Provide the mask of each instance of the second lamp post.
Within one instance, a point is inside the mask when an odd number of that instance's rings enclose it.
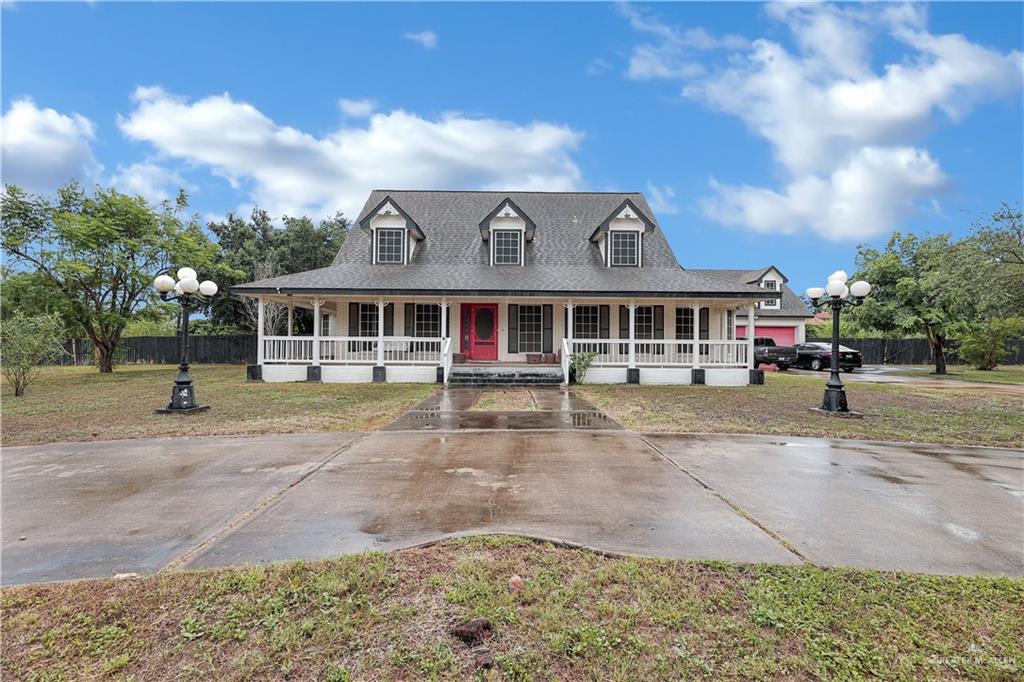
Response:
[[[830,274],[826,288],[814,287],[807,289],[806,294],[813,307],[831,308],[832,313],[831,364],[831,375],[827,382],[823,400],[819,410],[838,416],[860,416],[849,410],[844,386],[840,377],[839,358],[840,312],[845,306],[860,306],[872,288],[867,281],[858,281],[847,287],[848,274],[844,271],[840,270]]]
[[[208,280],[199,283],[195,269],[184,267],[177,271],[178,282],[168,275],[160,275],[154,279],[153,285],[163,301],[179,301],[181,308],[180,357],[179,372],[172,389],[171,401],[166,408],[155,410],[161,414],[187,414],[209,410],[209,406],[199,406],[196,399],[188,361],[189,339],[189,317],[192,310],[200,304],[197,293],[210,298],[218,292],[218,285],[212,281]]]

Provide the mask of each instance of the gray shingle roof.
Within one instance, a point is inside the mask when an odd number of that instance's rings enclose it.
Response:
[[[802,300],[790,289],[786,283],[782,283],[780,309],[757,309],[757,317],[804,317],[809,318],[814,316]],[[770,265],[761,268],[750,270],[722,269],[710,269],[688,270],[688,272],[700,273],[708,276],[725,278],[731,281],[747,284],[757,282],[766,273],[773,268],[781,274],[775,267]]]
[[[373,265],[370,230],[352,227],[331,266],[231,287],[237,293],[290,292],[420,294],[475,292],[506,295],[547,294],[595,295],[608,294],[731,297],[767,294],[763,289],[726,277],[681,269],[642,193],[431,191],[373,190],[356,221],[357,225],[388,196],[416,222],[426,237],[417,246],[408,265]],[[644,235],[642,268],[610,268],[603,265],[599,245],[588,240],[595,230],[627,198],[655,225]],[[535,238],[524,245],[525,266],[489,266],[488,244],[482,240],[478,223],[508,196],[536,225]]]

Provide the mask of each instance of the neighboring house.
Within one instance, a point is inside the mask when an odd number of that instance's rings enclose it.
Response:
[[[787,285],[788,279],[773,265],[754,270],[690,270],[692,271],[725,278],[740,283],[756,285],[769,291],[779,292],[776,299],[758,302],[755,314],[755,337],[772,337],[778,345],[793,345],[805,342],[805,324],[815,315]],[[746,338],[746,325],[742,319],[736,319],[736,338]]]
[[[752,379],[752,341],[735,339],[737,321],[753,321],[757,303],[776,298],[758,284],[680,267],[644,196],[638,193],[423,191],[373,190],[332,264],[328,267],[235,286],[231,293],[257,298],[261,317],[267,302],[284,305],[313,311],[313,336],[282,335],[268,336],[261,321],[258,332],[258,365],[250,368],[250,378],[268,381],[448,381],[453,372],[466,371],[463,362],[478,368],[546,361],[562,381],[567,379],[570,356],[583,352],[595,352],[587,382],[694,383],[745,385]]]

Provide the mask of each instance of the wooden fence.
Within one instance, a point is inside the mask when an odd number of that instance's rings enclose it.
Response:
[[[864,364],[930,364],[934,362],[926,339],[842,338],[841,344],[861,351]],[[191,363],[255,364],[257,351],[256,335],[235,335],[231,336],[192,336],[189,358]],[[129,337],[121,340],[115,356],[115,364],[178,364],[180,357],[177,337]],[[66,342],[67,355],[59,362],[66,365],[88,365],[94,362],[94,347],[88,340],[77,339]],[[1024,364],[1024,338],[1006,342],[1011,354],[1003,364]],[[947,342],[947,363],[960,365],[961,361],[956,353],[957,341]]]
[[[189,363],[201,364],[214,363],[239,364],[255,364],[257,352],[256,334],[248,335],[214,336],[190,336]],[[177,364],[180,360],[179,342],[177,337],[147,336],[122,338],[115,353],[115,364]],[[66,353],[59,363],[66,365],[89,365],[94,363],[94,345],[86,339],[73,339],[65,343]]]
[[[935,363],[926,338],[902,339],[868,338],[840,338],[840,344],[860,351],[864,364],[910,364],[925,365]],[[1007,348],[1011,353],[1001,364],[1024,364],[1024,339],[1007,340]],[[948,341],[945,346],[947,364],[963,364],[957,353],[958,341]],[[828,339],[815,339],[815,341],[828,341]]]

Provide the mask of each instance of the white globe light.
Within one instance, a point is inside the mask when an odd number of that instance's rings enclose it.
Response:
[[[831,274],[828,278],[829,281],[837,280],[845,284],[848,280],[848,274],[843,270],[837,270]]]
[[[811,299],[819,299],[825,295],[825,289],[821,287],[811,287],[806,290],[806,296]]]
[[[850,287],[850,291],[852,295],[858,298],[864,298],[871,292],[871,285],[865,281],[861,280],[853,283]]]
[[[828,282],[828,284],[825,291],[831,296],[841,296],[847,288],[843,282],[837,279],[833,279]]]
[[[844,283],[843,287],[843,291],[839,295],[841,299],[847,299],[849,295],[849,289]]]
[[[168,275],[164,274],[156,277],[153,282],[153,285],[156,290],[161,293],[167,293],[174,289],[175,283],[174,279]]]
[[[187,267],[182,267],[177,272],[177,278],[182,281],[190,279],[197,279],[197,273],[194,269]]]
[[[205,296],[212,296],[216,294],[218,290],[217,284],[209,280],[207,280],[200,283],[199,287],[199,291]]]
[[[183,291],[181,287],[181,282],[179,281],[174,284],[173,290],[176,294],[180,294],[179,295],[183,293]]]
[[[199,288],[199,283],[196,279],[192,278],[193,279],[184,279],[179,283],[181,288],[184,293],[188,294],[192,294],[196,292]]]

